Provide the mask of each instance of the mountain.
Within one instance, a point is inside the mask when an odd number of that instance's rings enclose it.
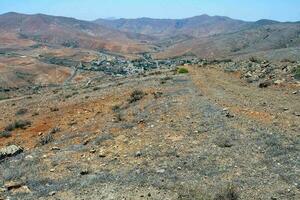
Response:
[[[234,32],[215,35],[199,38],[195,38],[177,43],[168,47],[161,52],[157,53],[158,57],[169,57],[181,55],[187,53],[193,53],[193,54],[203,58],[232,57],[249,54],[250,57],[253,53],[268,51],[268,54],[272,54],[272,50],[285,49],[285,54],[281,57],[288,56],[288,49],[291,48],[300,47],[300,23],[268,23],[260,21],[254,23],[246,29]]]
[[[215,16],[203,15],[184,19],[153,19],[149,18],[127,19],[118,19],[114,20],[100,19],[93,21],[99,25],[103,25],[123,31],[127,32],[131,32],[143,34],[160,37],[168,37],[176,35],[187,35],[193,37],[201,37],[208,36],[216,34],[232,32],[246,28],[250,23],[239,20],[235,20],[227,17]]]
[[[6,41],[9,39],[15,43],[13,44],[24,44],[40,43],[53,44],[68,47],[78,47],[90,49],[114,51],[114,52],[133,53],[146,51],[151,48],[146,44],[140,42],[143,40],[150,40],[151,38],[144,35],[133,33],[126,33],[107,27],[84,21],[71,18],[51,16],[41,14],[29,15],[14,13],[7,13],[0,16],[0,31],[1,35],[0,40]]]
[[[228,18],[229,17],[201,15],[195,17],[183,19],[155,19],[147,18],[110,20],[100,19],[93,22],[116,29],[121,31],[149,35],[157,38],[155,45],[159,46],[160,51],[154,54],[159,58],[173,57],[191,53],[199,57],[212,58],[232,56],[236,56],[278,49],[294,48],[300,46],[300,23],[284,23],[276,21],[264,19],[254,22],[249,22]]]

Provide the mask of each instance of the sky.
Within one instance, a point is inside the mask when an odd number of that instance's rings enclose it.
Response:
[[[249,21],[255,21],[261,19],[269,19],[281,21],[300,21],[300,0],[146,0],[62,0],[0,0],[0,14],[8,12],[16,12],[30,14],[42,13],[51,15],[72,17],[85,20],[94,20],[98,18],[137,18],[141,17],[162,18],[170,18],[175,19],[191,17],[203,14],[224,16]]]

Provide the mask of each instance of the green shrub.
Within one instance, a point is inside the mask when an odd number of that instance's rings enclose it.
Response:
[[[129,103],[132,103],[140,100],[147,94],[140,90],[136,90],[134,91],[133,91],[129,99],[128,100]]]
[[[23,115],[27,113],[29,111],[25,108],[23,108],[19,109],[16,113],[16,115]]]
[[[40,146],[41,144],[41,146],[51,143],[54,139],[53,134],[52,133],[48,133],[50,134],[47,134],[41,137],[38,142]]]
[[[176,71],[180,74],[184,74],[189,73],[188,69],[184,68],[180,68]]]
[[[26,127],[31,125],[31,122],[27,120],[20,120],[16,121],[14,123],[10,124],[9,125],[5,127],[5,131],[12,131],[16,129],[25,129]]]
[[[300,66],[298,66],[294,71],[294,78],[298,80],[300,80]]]
[[[11,137],[11,133],[8,131],[0,131],[0,138],[6,138]]]

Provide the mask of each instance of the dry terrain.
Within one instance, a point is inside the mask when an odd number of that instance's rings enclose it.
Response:
[[[299,84],[289,83],[279,86],[274,85],[267,88],[259,88],[256,83],[248,83],[240,77],[240,72],[226,72],[218,65],[188,66],[189,74],[179,74],[172,70],[165,70],[129,77],[96,79],[88,86],[83,82],[52,88],[46,88],[39,93],[20,99],[13,99],[0,102],[1,116],[0,127],[4,128],[16,120],[30,121],[30,125],[22,129],[13,130],[10,137],[0,139],[1,146],[15,144],[24,148],[23,153],[0,161],[0,185],[4,186],[0,198],[19,199],[236,199],[299,199],[299,142],[300,122],[299,117],[300,99]],[[13,185],[9,190],[5,190],[5,185]]]

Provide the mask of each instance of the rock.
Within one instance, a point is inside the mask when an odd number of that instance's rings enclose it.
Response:
[[[53,196],[57,193],[55,191],[51,191],[49,194],[49,196]]]
[[[164,173],[165,171],[165,169],[159,169],[155,172],[160,173]]]
[[[83,144],[84,145],[86,145],[91,141],[88,139],[84,141]]]
[[[21,182],[11,181],[9,182],[8,182],[4,184],[4,188],[5,188],[9,191],[15,189],[21,188],[23,185],[23,183]]]
[[[0,151],[0,159],[2,159],[8,157],[14,156],[24,151],[23,150],[21,147],[14,145],[10,145],[10,146],[2,148]]]
[[[275,86],[276,85],[279,85],[285,82],[284,78],[283,80],[278,80],[274,81]]]
[[[272,85],[273,84],[269,81],[264,81],[266,82],[263,82],[259,84],[259,88],[266,88]]]
[[[135,157],[138,157],[142,156],[142,153],[139,151],[135,153]]]
[[[298,112],[294,112],[293,114],[298,117],[300,117],[300,113]]]
[[[234,118],[234,115],[228,112],[227,112],[225,116],[228,118]]]
[[[52,150],[55,151],[59,151],[61,149],[58,147],[52,147],[51,151]]]
[[[93,154],[97,151],[95,149],[91,149],[90,152],[91,153]]]
[[[253,76],[252,75],[250,72],[247,72],[244,76],[245,78],[249,78]]]
[[[31,193],[31,190],[28,188],[29,187],[25,185],[21,187],[16,189],[17,190],[12,191],[15,193],[21,193],[26,194]]]
[[[0,188],[0,194],[6,192],[6,189],[4,188]],[[1,196],[0,198],[1,200]]]
[[[81,169],[80,175],[85,175],[89,174],[89,171],[87,169],[83,169],[82,171]]]

